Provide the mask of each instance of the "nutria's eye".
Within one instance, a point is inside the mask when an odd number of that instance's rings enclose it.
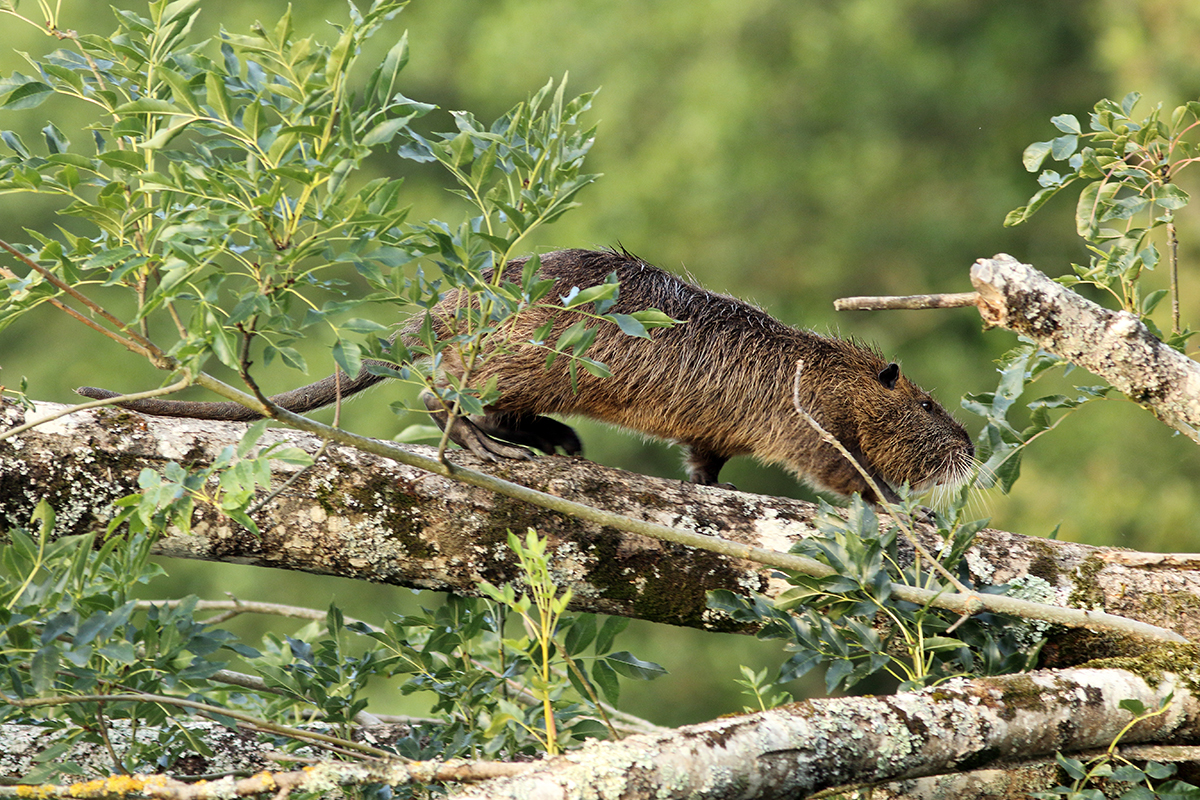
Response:
[[[919,405],[926,411],[932,411],[933,407],[933,402],[929,400],[920,400]]]

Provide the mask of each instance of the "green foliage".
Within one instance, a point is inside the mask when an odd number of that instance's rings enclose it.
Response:
[[[743,706],[743,710],[748,713],[761,710],[765,710],[776,707],[792,699],[789,693],[774,691],[774,681],[770,679],[766,668],[756,671],[742,664],[740,670],[743,677],[735,680],[735,684],[743,687],[743,694],[753,700],[753,704]]]
[[[883,670],[898,681],[902,690],[932,685],[954,676],[1002,674],[1029,668],[1040,644],[1040,634],[1020,621],[988,613],[976,614],[964,620],[950,612],[893,598],[892,583],[933,588],[939,579],[910,556],[902,557],[897,525],[882,528],[874,511],[857,497],[845,518],[827,505],[817,523],[818,534],[797,544],[793,550],[834,567],[835,573],[822,579],[793,573],[787,579],[794,586],[773,600],[759,596],[746,598],[723,589],[710,594],[710,606],[730,614],[736,621],[759,626],[759,637],[784,640],[791,655],[781,667],[778,682],[791,681],[823,666],[827,691],[846,689]],[[1008,586],[972,587],[962,558],[984,521],[963,522],[960,505],[951,518],[937,516],[938,533],[947,544],[939,555],[943,564],[971,589],[981,593],[1004,593]]]
[[[1074,398],[1059,394],[1040,397],[1027,403],[1028,419],[1024,424],[1011,419],[1009,415],[1017,401],[1037,379],[1051,370],[1070,366],[1065,360],[1024,341],[1000,359],[1000,381],[995,392],[965,395],[962,402],[963,408],[984,418],[986,424],[976,439],[976,453],[981,465],[978,485],[985,488],[997,486],[1007,494],[1020,475],[1021,458],[1024,448],[1040,437],[1055,429],[1069,414],[1087,403],[1105,396],[1111,391],[1112,386],[1076,386]],[[1066,412],[1052,418],[1053,411]]]
[[[1054,196],[1076,182],[1083,183],[1076,206],[1076,228],[1093,255],[1086,266],[1074,265],[1075,275],[1061,280],[1068,285],[1086,283],[1106,289],[1128,311],[1146,319],[1168,290],[1143,291],[1140,280],[1144,271],[1156,269],[1163,256],[1154,239],[1155,232],[1166,229],[1171,260],[1176,259],[1173,222],[1176,212],[1186,207],[1191,197],[1177,183],[1180,171],[1197,160],[1200,146],[1194,140],[1200,125],[1200,102],[1193,101],[1177,108],[1164,120],[1160,105],[1139,121],[1130,115],[1142,95],[1131,91],[1119,104],[1107,98],[1097,102],[1090,116],[1089,130],[1085,133],[1076,117],[1066,113],[1050,120],[1061,133],[1056,139],[1030,144],[1023,153],[1023,164],[1030,173],[1039,171],[1047,157],[1067,164],[1068,173],[1044,168],[1037,179],[1042,187],[1026,205],[1009,213],[1004,224],[1013,226],[1026,220]],[[1187,336],[1175,324],[1173,344],[1180,346]]]
[[[1197,160],[1200,145],[1193,141],[1200,126],[1200,101],[1177,107],[1165,121],[1160,106],[1138,121],[1130,115],[1142,95],[1132,91],[1119,104],[1106,98],[1095,104],[1086,133],[1074,114],[1057,115],[1051,121],[1062,135],[1027,146],[1022,157],[1026,170],[1039,173],[1040,189],[1027,204],[1009,213],[1004,224],[1014,226],[1027,220],[1053,197],[1074,183],[1082,184],[1076,208],[1076,228],[1092,255],[1088,265],[1073,265],[1074,274],[1056,279],[1066,285],[1090,284],[1102,288],[1169,344],[1180,349],[1192,334],[1179,324],[1175,214],[1188,205],[1189,195],[1175,183],[1181,170]],[[981,483],[1009,492],[1019,475],[1022,449],[1057,426],[1071,411],[1108,394],[1112,386],[1075,386],[1073,396],[1058,394],[1028,401],[1028,422],[1023,425],[1008,418],[1014,403],[1033,381],[1051,370],[1071,367],[1067,360],[1039,349],[1025,340],[999,360],[1000,383],[994,392],[966,395],[961,405],[987,421],[977,440],[977,451],[982,464]],[[1155,236],[1165,234],[1171,273],[1170,289],[1145,289],[1142,279],[1163,260]],[[1171,334],[1164,337],[1150,315],[1169,293],[1174,296]],[[1067,164],[1068,173],[1042,168],[1047,158]],[[1052,411],[1066,412],[1051,420]]]
[[[24,780],[36,783],[62,773],[82,775],[81,767],[59,757],[76,740],[102,742],[109,720],[128,720],[162,728],[157,737],[134,743],[113,768],[132,771],[188,751],[209,752],[202,743],[194,743],[168,723],[173,710],[148,697],[166,692],[187,698],[196,686],[204,685],[222,665],[212,657],[220,653],[254,654],[225,630],[207,628],[192,618],[195,597],[172,607],[160,606],[138,614],[132,591],[165,573],[148,559],[153,538],[141,533],[99,542],[93,535],[53,539],[54,514],[44,501],[34,516],[35,530],[8,529],[9,544],[0,549],[0,690],[0,720],[11,722],[37,719],[50,728],[71,732],[42,757],[43,766]],[[144,701],[98,702],[97,697],[114,694],[145,694]],[[19,702],[59,697],[63,702],[34,709],[20,706]]]
[[[530,612],[529,598],[517,596],[510,587],[487,589],[503,603],[452,597],[440,608],[389,620],[383,629],[345,620],[337,606],[291,637],[268,633],[258,646],[249,646],[221,627],[197,619],[197,597],[169,604],[137,604],[132,590],[166,574],[149,559],[153,538],[141,532],[99,541],[93,536],[53,538],[54,514],[44,502],[34,516],[34,530],[12,529],[0,553],[0,721],[31,722],[66,732],[60,743],[45,755],[42,768],[22,779],[35,784],[61,774],[83,775],[80,765],[57,758],[76,741],[104,742],[113,719],[159,728],[161,732],[115,755],[114,771],[159,771],[186,753],[211,754],[204,741],[173,722],[192,712],[172,702],[202,703],[204,715],[232,727],[235,716],[294,744],[308,742],[301,730],[284,727],[318,721],[344,736],[369,703],[365,691],[370,680],[392,680],[401,693],[431,692],[435,718],[396,743],[398,754],[423,759],[532,754],[587,737],[617,735],[598,696],[617,703],[619,676],[643,681],[664,674],[661,667],[612,648],[627,619],[565,614],[565,597],[550,582],[544,544],[531,534],[524,543],[512,538],[528,584],[535,587],[533,608],[549,610],[551,617],[524,619],[536,627],[517,639],[503,637],[504,611]],[[236,655],[262,684],[259,688],[223,683],[218,672]],[[538,720],[548,709],[551,738]],[[581,664],[592,661],[591,678]]]
[[[540,729],[524,714],[514,714],[518,709],[511,705],[495,716],[492,723],[493,731],[515,725],[537,737],[549,754],[556,754],[565,728],[574,728],[576,737],[595,734],[594,720],[581,717],[579,702],[563,699],[568,687],[573,688],[582,702],[608,722],[598,696],[601,692],[614,705],[619,698],[618,675],[648,681],[666,673],[660,665],[638,659],[628,652],[609,653],[615,635],[629,623],[625,618],[610,618],[598,632],[593,614],[570,619],[565,613],[572,596],[570,590],[559,593],[552,575],[546,540],[539,538],[534,530],[528,529],[524,543],[514,533],[509,532],[509,546],[517,556],[529,593],[519,596],[511,583],[499,588],[484,581],[480,590],[503,609],[516,613],[524,624],[525,636],[518,639],[503,639],[502,646],[533,667],[535,674],[527,686],[541,704],[543,715]],[[589,646],[593,646],[593,664],[590,678],[579,662]],[[556,659],[562,659],[562,667],[556,670]]]
[[[189,41],[201,4],[155,0],[147,16],[115,9],[119,29],[111,36],[63,34],[74,47],[27,60],[36,72],[0,80],[0,109],[24,114],[55,95],[91,110],[85,136],[70,137],[53,124],[45,128],[42,147],[29,147],[13,130],[0,133],[11,154],[0,159],[0,193],[54,196],[74,222],[18,248],[30,269],[22,276],[3,278],[7,291],[0,301],[0,328],[68,290],[112,322],[111,336],[158,365],[194,378],[213,357],[256,389],[255,362],[308,371],[295,342],[325,329],[332,333],[331,365],[356,375],[367,356],[380,361],[371,371],[419,384],[437,395],[450,413],[480,414],[505,388],[471,381],[483,360],[513,345],[545,348],[548,368],[558,356],[566,360],[573,381],[579,367],[606,377],[609,369],[585,354],[601,324],[636,337],[672,321],[653,309],[626,316],[609,313],[619,290],[615,276],[602,285],[549,298],[552,282],[538,278],[536,256],[516,275],[493,268],[512,259],[532,231],[561,217],[595,176],[581,169],[594,133],[580,122],[593,96],[567,97],[564,82],[550,82],[488,126],[466,111],[453,112],[457,131],[422,136],[410,124],[436,107],[410,99],[396,88],[408,59],[408,37],[403,35],[361,83],[353,77],[362,46],[404,7],[402,0],[375,0],[364,13],[350,5],[350,19],[332,44],[295,36],[290,11],[269,28],[257,24],[249,36],[223,31],[216,41]],[[126,500],[117,521],[143,526],[170,521],[186,530],[194,503],[207,503],[254,531],[248,510],[255,488],[267,483],[267,451],[250,455],[256,433],[210,469],[190,472],[172,463],[161,476],[142,475],[143,496]],[[427,163],[452,177],[469,211],[456,226],[439,220],[410,221],[402,178],[359,179],[364,160],[387,147],[414,168]],[[451,289],[465,297],[440,338],[427,314],[419,335],[407,341],[390,341],[386,325],[355,315],[367,305],[384,307],[390,320],[432,308]],[[533,308],[550,311],[551,320],[531,341],[510,343],[513,319]],[[123,320],[93,298],[121,293],[133,311]],[[578,320],[555,340],[547,338],[554,319],[565,313]],[[440,367],[451,361],[465,366],[461,375],[447,376]],[[175,340],[158,345],[148,339],[150,331]],[[221,476],[215,494],[206,489],[211,476]]]
[[[1165,713],[1168,709],[1172,698],[1169,694],[1157,709],[1147,709],[1139,700],[1127,699],[1120,702],[1120,707],[1131,713],[1132,718],[1116,736],[1104,753],[1090,759],[1086,762],[1056,753],[1056,763],[1071,785],[1058,785],[1051,791],[1035,793],[1031,795],[1038,800],[1060,800],[1060,798],[1088,800],[1115,797],[1125,800],[1153,800],[1157,798],[1178,798],[1182,800],[1197,800],[1200,796],[1200,787],[1181,780],[1169,780],[1177,771],[1175,764],[1164,764],[1153,761],[1137,764],[1117,753],[1117,746],[1128,731],[1138,722]]]
[[[169,524],[177,526],[184,533],[190,533],[192,515],[197,503],[208,505],[231,518],[257,535],[259,527],[246,512],[258,489],[270,489],[272,476],[270,462],[276,460],[306,468],[313,463],[312,457],[301,449],[277,443],[258,450],[252,449],[266,430],[266,420],[251,426],[238,444],[225,447],[210,464],[189,470],[174,462],[169,462],[160,473],[148,468],[141,470],[138,481],[143,493],[119,499],[113,504],[118,510],[108,524],[109,535],[127,523],[133,533],[161,531]]]

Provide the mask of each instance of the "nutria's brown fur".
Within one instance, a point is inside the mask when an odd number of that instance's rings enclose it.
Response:
[[[514,346],[481,363],[470,382],[479,385],[496,377],[503,394],[482,418],[448,420],[434,399],[425,401],[440,424],[451,426],[451,439],[484,457],[528,457],[528,450],[500,443],[497,438],[550,451],[580,452],[579,442],[570,427],[542,415],[557,414],[586,416],[686,445],[691,480],[714,484],[722,466],[731,456],[748,455],[784,466],[823,489],[843,495],[857,492],[872,503],[880,500],[857,471],[796,414],[792,400],[797,361],[803,361],[799,402],[865,466],[891,500],[891,488],[907,484],[920,488],[965,480],[974,454],[969,435],[931,398],[873,350],[856,343],[789,327],[743,301],[702,290],[625,252],[568,250],[541,256],[541,275],[557,280],[555,293],[596,285],[614,271],[620,280],[619,298],[610,313],[628,313],[653,307],[685,323],[652,331],[652,341],[626,336],[609,324],[602,324],[587,355],[608,365],[614,377],[600,379],[579,368],[573,392],[564,356],[545,369],[546,350],[529,345]],[[383,380],[364,369],[355,379],[343,374],[271,398],[280,406],[300,413],[330,403]],[[150,400],[125,404],[127,408],[159,415],[245,420],[259,416],[235,403],[194,403]],[[541,311],[516,317],[508,342],[527,342],[548,317]],[[450,326],[460,298],[452,292],[433,310],[440,327]],[[559,312],[549,342],[579,318],[574,312]],[[462,365],[447,358],[445,370],[461,375]],[[113,394],[91,388],[79,391],[93,398]],[[508,265],[516,277],[524,263],[523,258]]]

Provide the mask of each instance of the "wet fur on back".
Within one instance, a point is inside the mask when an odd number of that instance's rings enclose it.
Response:
[[[619,298],[609,313],[628,313],[653,307],[684,323],[665,329],[652,329],[650,341],[624,335],[612,324],[602,324],[587,354],[609,366],[614,377],[600,378],[578,369],[578,392],[572,390],[565,357],[545,370],[545,350],[527,345],[485,361],[471,383],[497,377],[503,396],[490,410],[498,414],[582,415],[687,445],[693,481],[714,483],[721,466],[730,456],[749,455],[785,466],[820,487],[845,496],[856,491],[876,500],[861,476],[794,411],[793,388],[798,360],[804,363],[800,384],[800,403],[882,483],[926,487],[938,481],[963,478],[973,450],[966,432],[925,392],[899,373],[890,389],[880,377],[890,366],[874,349],[852,342],[789,327],[748,303],[697,287],[626,252],[569,250],[542,256],[540,276],[556,279],[557,294],[599,284],[613,271],[620,281]],[[513,322],[511,341],[527,341],[549,312],[529,313]],[[561,311],[547,340],[553,342],[579,315]],[[439,307],[449,312],[461,299],[451,294]],[[509,264],[513,279],[518,280],[524,259]]]

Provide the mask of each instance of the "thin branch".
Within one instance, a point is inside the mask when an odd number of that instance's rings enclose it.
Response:
[[[976,292],[899,296],[861,296],[841,298],[834,301],[834,307],[836,311],[859,310],[931,309],[977,306],[979,294]]]
[[[69,695],[21,699],[10,697],[0,693],[0,701],[15,707],[28,708],[90,702],[102,703],[117,702],[152,703],[192,709],[205,716],[229,717],[262,730],[320,746],[328,746],[355,751],[359,754],[379,758],[397,758],[395,754],[358,743],[320,733],[277,724],[234,710],[172,696],[136,692],[122,694]]]
[[[1173,214],[1168,210],[1166,227],[1168,239],[1169,276],[1171,299],[1172,333],[1177,335],[1181,332],[1180,321],[1180,307],[1178,273],[1178,239]]]
[[[250,777],[236,779],[231,776],[197,783],[186,783],[160,775],[115,776],[67,785],[0,786],[0,797],[24,798],[35,796],[41,798],[126,797],[134,794],[157,800],[226,800],[233,797],[248,797],[272,793],[277,797],[285,797],[294,790],[323,796],[329,793],[331,786],[358,786],[381,783],[392,786],[434,783],[464,783],[519,776],[536,768],[534,763],[450,761],[403,762],[394,757],[384,762],[370,763],[322,761],[294,771],[272,773],[264,771]]]
[[[174,359],[170,358],[148,339],[140,335],[103,308],[49,271],[26,256],[6,241],[0,239],[0,247],[41,275],[55,287],[77,300],[93,312],[133,339],[132,343],[115,336],[109,332],[110,338],[114,338],[130,349],[152,358],[157,367],[174,369]]]
[[[107,337],[116,341],[137,354],[150,358],[150,353],[142,348],[134,342],[124,339],[53,297],[46,298],[49,303],[78,321]],[[0,276],[14,280],[20,280],[20,277],[7,268],[0,266]]]

